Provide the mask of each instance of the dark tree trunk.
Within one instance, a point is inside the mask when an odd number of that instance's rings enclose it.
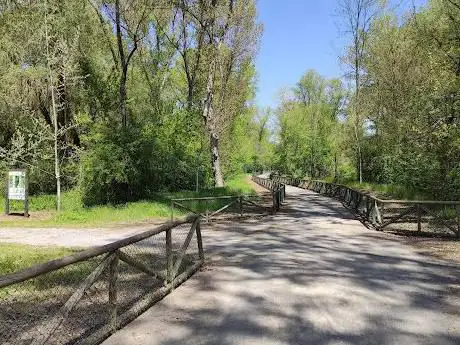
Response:
[[[119,95],[119,111],[121,119],[122,124],[123,128],[127,126],[127,112],[126,105],[127,93],[126,89],[127,75],[127,66],[123,66],[121,80],[120,78]]]

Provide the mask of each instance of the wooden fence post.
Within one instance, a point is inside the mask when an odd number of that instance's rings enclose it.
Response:
[[[455,205],[456,218],[457,228],[457,239],[460,239],[460,218],[459,209],[459,205]]]
[[[167,266],[167,281],[170,285],[171,283],[171,289],[173,286],[173,263],[172,242],[172,231],[173,230],[169,229],[165,231],[166,235],[166,246]]]
[[[369,217],[369,197],[367,194],[365,197],[365,218],[368,219]]]
[[[375,208],[376,220],[377,224],[382,224],[382,220],[377,200],[375,200]]]
[[[420,232],[421,232],[421,209],[420,204],[417,204],[417,231]]]
[[[281,190],[279,189],[277,189],[277,213],[280,209],[281,199]]]
[[[200,260],[204,261],[204,253],[202,240],[201,227],[201,217],[198,221],[196,228],[197,243],[198,247],[199,255]]]
[[[119,257],[119,253],[117,249],[113,254],[113,256],[109,268],[109,316],[110,332],[112,333],[116,332],[117,328],[117,285],[118,273]]]

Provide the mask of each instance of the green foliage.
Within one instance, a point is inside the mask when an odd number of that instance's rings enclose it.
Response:
[[[137,200],[150,197],[154,192],[194,189],[197,170],[200,176],[200,183],[208,187],[210,171],[206,168],[208,160],[207,155],[200,154],[201,144],[198,130],[192,131],[187,112],[177,112],[170,116],[166,116],[162,122],[158,124],[147,122],[136,124],[122,131],[118,128],[103,124],[91,129],[91,136],[84,137],[91,148],[82,156],[82,180],[81,184],[82,198],[85,205],[90,206],[101,204],[114,204]]]
[[[278,109],[279,133],[279,140],[277,150],[277,168],[280,172],[300,177],[308,176],[314,178],[320,178],[337,173],[337,161],[339,157],[339,142],[336,137],[340,128],[339,117],[345,93],[341,84],[338,80],[326,80],[314,71],[308,71],[301,79],[293,90],[294,96],[284,100]]]
[[[269,127],[273,117],[270,109],[260,110],[253,108],[249,108],[246,112],[236,118],[222,148],[224,155],[223,163],[224,171],[227,176],[234,176],[244,172],[252,172],[267,171],[273,166],[274,154],[274,145],[272,141],[272,129]]]
[[[260,31],[254,1],[238,2],[233,8],[235,17],[227,16],[228,8],[213,9],[210,2],[187,1],[188,11],[173,1],[166,1],[171,10],[159,9],[149,1],[121,1],[121,47],[126,56],[123,62],[115,30],[115,7],[112,1],[49,1],[9,2],[3,6],[0,24],[0,174],[11,166],[29,168],[29,190],[32,195],[56,193],[53,111],[51,89],[55,91],[57,110],[57,158],[63,190],[80,189],[82,202],[86,206],[123,203],[150,198],[158,192],[194,189],[197,170],[201,185],[208,188],[214,184],[211,166],[210,131],[211,126],[220,138],[220,149],[226,179],[251,169],[256,153],[252,146],[245,146],[249,135],[257,136],[257,131],[244,132],[258,123],[248,101],[254,99],[255,83],[254,55]],[[204,37],[204,30],[213,31],[199,27],[208,20],[200,20],[188,14],[197,12],[199,6],[201,15],[218,17],[229,22],[221,28],[227,30],[217,51]],[[203,101],[206,97],[206,84],[214,57],[222,73],[215,74],[213,119],[203,119]],[[122,104],[126,105],[126,124],[121,118]],[[122,102],[121,87],[125,81],[126,101]],[[137,47],[133,46],[133,33],[138,30],[136,39]],[[184,16],[172,16],[176,11],[184,11]],[[215,20],[216,29],[223,21]],[[130,61],[126,61],[131,50]]]
[[[346,185],[357,190],[369,192],[375,195],[380,197],[392,199],[409,200],[432,200],[433,198],[430,194],[423,193],[410,187],[392,184],[361,183],[355,182],[344,183]]]
[[[238,175],[228,180],[227,187],[207,189],[201,185],[198,192],[190,190],[154,193],[151,197],[145,200],[114,205],[85,207],[82,200],[84,196],[76,189],[64,192],[62,196],[61,213],[55,213],[55,195],[39,195],[30,197],[30,211],[32,215],[40,210],[43,214],[36,219],[24,219],[20,216],[2,222],[3,226],[39,227],[54,226],[76,226],[80,227],[103,226],[111,223],[144,221],[154,218],[164,219],[170,217],[170,198],[188,198],[222,196],[232,196],[244,194],[250,195],[255,194],[247,175]],[[217,202],[204,204],[197,203],[198,210],[203,210],[207,207],[212,210],[218,209],[221,204]],[[12,202],[12,211],[22,212],[23,202]],[[4,199],[0,196],[0,213],[4,213]],[[174,212],[176,216],[184,215],[186,211],[177,209]]]
[[[347,97],[347,92],[336,82],[328,82],[311,70],[302,76],[293,91],[293,95],[284,99],[278,109],[279,125],[279,139],[277,147],[278,163],[277,167],[280,172],[301,177],[321,178],[346,183],[352,183],[361,177],[370,184],[359,185],[398,198],[426,198],[447,200],[460,198],[460,65],[460,43],[458,32],[460,21],[460,2],[456,0],[432,0],[419,13],[409,13],[401,19],[388,9],[381,11],[368,11],[369,19],[359,16],[354,20],[363,20],[362,28],[355,33],[359,40],[352,40],[343,59],[354,74],[349,78],[358,89],[351,90],[352,97]],[[349,12],[358,2],[348,0],[340,2],[347,17],[358,15],[354,12]],[[365,4],[374,7],[378,2],[370,1]]]
[[[253,188],[249,182],[249,177],[248,175],[240,174],[227,181],[226,188],[230,193],[230,195],[241,194],[255,194],[255,192]]]
[[[410,190],[416,190],[423,194],[427,194],[439,199],[458,199],[460,195],[459,164],[460,156],[459,107],[460,77],[457,60],[460,53],[459,41],[451,38],[458,32],[460,9],[447,1],[433,0],[426,8],[419,13],[408,16],[401,26],[395,16],[390,14],[382,16],[373,22],[369,35],[366,57],[363,64],[366,83],[362,86],[360,102],[360,107],[367,113],[374,130],[368,133],[364,147],[364,175],[367,181],[401,185]]]

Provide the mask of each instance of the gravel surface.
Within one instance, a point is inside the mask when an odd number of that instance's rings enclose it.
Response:
[[[34,245],[40,245],[47,246],[52,245],[68,247],[88,247],[104,245],[150,229],[159,225],[165,222],[164,220],[155,220],[155,221],[140,223],[141,224],[114,225],[110,227],[96,228],[16,228],[0,228],[0,242],[16,243]]]
[[[391,235],[368,230],[337,202],[309,191],[287,187],[288,200],[281,213],[256,221],[237,223],[228,222],[210,227],[203,226],[203,238],[208,260],[204,268],[171,294],[122,330],[105,341],[103,345],[160,345],[199,344],[203,345],[258,344],[427,344],[452,345],[460,343],[460,265],[421,254],[416,248]]]

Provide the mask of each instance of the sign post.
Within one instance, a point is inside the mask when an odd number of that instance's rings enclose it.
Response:
[[[24,169],[12,169],[8,171],[7,178],[6,190],[5,205],[5,214],[8,215],[10,214],[10,200],[19,200],[24,202],[24,211],[23,215],[28,218],[29,214],[28,190],[27,171]]]

